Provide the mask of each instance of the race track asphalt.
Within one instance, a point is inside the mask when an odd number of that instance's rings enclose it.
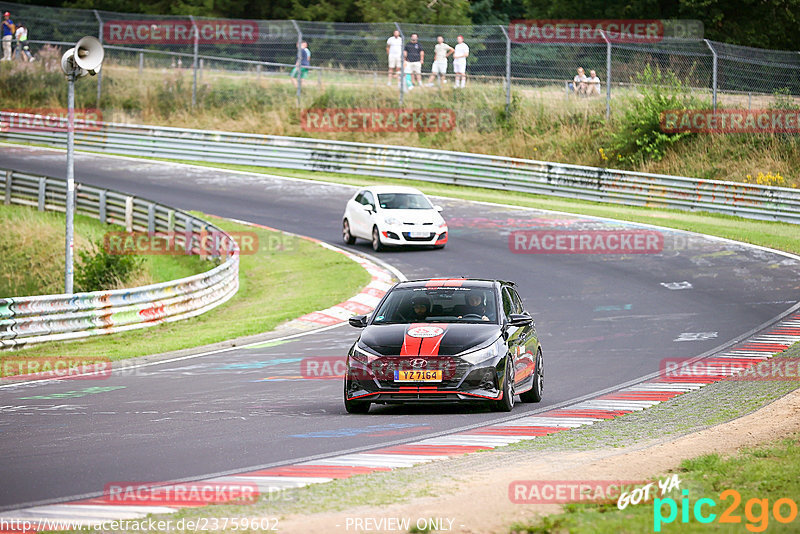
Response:
[[[267,465],[278,465],[355,448],[374,447],[492,421],[504,416],[476,406],[374,407],[368,415],[354,416],[344,413],[341,381],[298,379],[303,357],[343,355],[359,333],[353,328],[342,326],[265,347],[241,348],[176,362],[153,365],[100,381],[65,381],[0,387],[0,509],[102,492],[107,483],[126,481],[176,480]],[[379,255],[410,278],[461,275],[514,280],[537,325],[546,361],[545,395],[541,404],[517,404],[512,415],[521,416],[655,372],[663,358],[691,357],[719,347],[782,314],[800,300],[800,262],[769,251],[663,230],[663,251],[649,254],[524,254],[510,251],[509,233],[516,230],[631,230],[630,224],[440,198],[452,232],[445,250],[388,251]],[[341,245],[340,229],[342,210],[354,187],[78,153],[76,160],[76,181],[119,190],[177,207],[254,222]],[[45,149],[1,146],[0,167],[61,177],[65,176],[65,153]],[[371,254],[366,243],[360,241],[348,249]],[[678,289],[672,284],[685,282],[692,288]],[[78,348],[65,343],[65,355]]]

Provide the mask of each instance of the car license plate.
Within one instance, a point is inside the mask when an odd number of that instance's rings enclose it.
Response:
[[[428,238],[431,234],[428,232],[417,231],[413,231],[409,233],[409,234],[411,238]]]
[[[394,370],[394,378],[396,382],[442,382],[442,370]]]

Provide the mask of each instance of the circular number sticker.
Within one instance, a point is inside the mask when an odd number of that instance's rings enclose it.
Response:
[[[445,332],[442,328],[434,326],[421,326],[412,328],[407,331],[407,335],[410,337],[421,338],[436,337],[441,335]]]

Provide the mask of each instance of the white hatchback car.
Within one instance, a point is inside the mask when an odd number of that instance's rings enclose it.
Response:
[[[448,238],[448,228],[440,213],[443,208],[432,204],[422,192],[414,188],[399,186],[375,186],[359,190],[347,203],[343,217],[342,226],[343,239],[348,244],[354,244],[357,237],[371,241],[374,250],[379,251],[388,246],[416,246],[425,245],[440,249],[444,247]]]

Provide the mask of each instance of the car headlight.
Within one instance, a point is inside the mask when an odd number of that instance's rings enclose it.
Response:
[[[354,346],[351,355],[352,358],[357,361],[364,364],[369,364],[380,357],[359,349],[357,346]]]
[[[396,218],[392,216],[386,216],[388,217],[384,217],[384,222],[388,225],[396,225],[400,224],[400,221]]]
[[[468,353],[460,356],[461,359],[472,365],[476,365],[485,361],[493,359],[497,356],[497,344],[495,343],[486,348]]]

